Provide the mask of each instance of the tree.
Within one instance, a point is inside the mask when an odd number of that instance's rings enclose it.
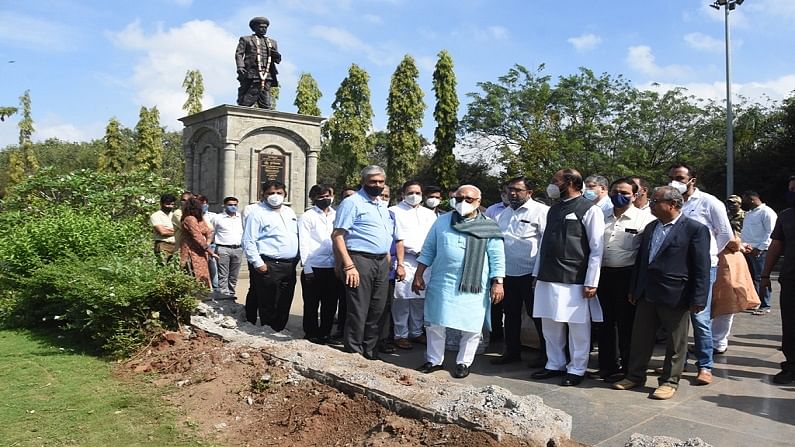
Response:
[[[322,97],[322,93],[313,77],[308,73],[301,73],[297,86],[296,96],[294,104],[297,108],[297,113],[312,116],[320,116],[321,112],[318,106],[318,100]]]
[[[19,148],[13,151],[9,156],[9,184],[16,184],[22,181],[25,176],[34,174],[39,168],[39,163],[34,150],[31,138],[34,131],[31,109],[30,91],[26,90],[20,98],[20,104],[22,111],[22,118],[18,124],[19,130]]]
[[[114,117],[108,122],[104,139],[104,146],[103,150],[100,154],[98,167],[101,172],[121,173],[124,169],[125,161],[123,155],[124,146],[119,121]]]
[[[2,106],[4,107],[0,107],[0,121],[4,121],[5,119],[6,118],[16,113],[19,110],[15,107],[8,107]]]
[[[406,55],[393,73],[387,103],[388,122],[387,127],[388,138],[387,155],[387,178],[390,184],[397,188],[411,176],[416,173],[417,161],[421,147],[421,138],[418,130],[421,126],[425,108],[423,100],[424,94],[418,84],[419,71],[414,60],[410,55]]]
[[[433,157],[433,169],[436,182],[445,190],[458,184],[456,160],[453,152],[456,142],[456,135],[458,128],[458,114],[459,101],[456,91],[456,79],[451,56],[445,49],[439,53],[433,76],[433,89],[435,93],[436,103],[434,110],[434,117],[437,123],[434,135],[434,143],[436,151]]]
[[[10,152],[8,162],[8,185],[15,185],[21,183],[25,178],[24,163],[21,156],[20,151],[16,150]]]
[[[366,71],[355,64],[352,64],[346,77],[338,88],[332,107],[333,113],[327,123],[325,131],[327,151],[321,151],[321,162],[327,162],[333,160],[338,163],[335,167],[339,174],[336,178],[335,185],[339,187],[345,184],[353,185],[358,183],[360,170],[367,165],[368,155],[368,139],[367,135],[372,126],[372,118],[373,114],[370,102],[370,90],[368,84],[369,76]]]
[[[185,90],[188,97],[182,108],[190,115],[201,112],[203,108],[202,105],[202,99],[204,92],[203,78],[201,72],[198,70],[188,70],[185,77],[182,85]]]
[[[135,140],[136,148],[135,166],[137,169],[155,172],[159,172],[162,166],[163,154],[162,130],[159,124],[159,112],[155,106],[150,109],[142,106],[139,115],[139,120],[135,128],[136,134]]]
[[[275,110],[276,108],[280,93],[280,88],[278,87],[270,87],[271,102],[271,106],[269,110]]]

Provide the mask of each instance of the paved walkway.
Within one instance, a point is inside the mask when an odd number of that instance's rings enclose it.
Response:
[[[556,380],[536,381],[528,379],[531,372],[524,364],[493,366],[488,360],[501,351],[501,345],[492,346],[486,354],[478,357],[472,367],[472,374],[463,380],[475,386],[498,385],[519,395],[534,394],[542,397],[547,405],[564,410],[573,416],[573,440],[598,446],[623,446],[632,433],[670,436],[682,439],[699,437],[714,446],[795,446],[795,386],[779,386],[771,384],[771,378],[779,369],[783,356],[778,349],[781,338],[781,322],[778,310],[778,283],[774,281],[774,309],[769,315],[757,316],[746,313],[736,315],[727,354],[715,357],[714,382],[708,386],[694,386],[695,368],[691,360],[675,397],[668,401],[658,401],[647,398],[656,385],[656,377],[650,374],[646,387],[627,391],[615,391],[602,381],[586,379],[579,387],[559,387]],[[413,369],[424,362],[424,347],[416,344],[414,349],[384,356],[384,361]],[[288,329],[296,337],[302,336],[301,324],[302,304],[299,282]],[[449,353],[445,363],[446,371],[439,371],[433,374],[451,377],[449,371],[454,367],[455,353]],[[238,288],[238,302],[243,303],[249,280],[241,278]],[[652,363],[660,366],[663,353],[659,346]],[[595,353],[591,360],[591,367],[596,368]],[[529,351],[523,354],[527,360],[534,354]]]

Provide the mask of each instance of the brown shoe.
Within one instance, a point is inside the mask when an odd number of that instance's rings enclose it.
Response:
[[[422,334],[418,336],[410,339],[411,342],[422,344],[426,344],[427,340],[425,335],[423,334]]]
[[[629,390],[636,387],[640,386],[641,384],[625,378],[626,379],[621,380],[617,382],[612,385],[612,388],[618,390]]]
[[[696,385],[708,385],[712,383],[712,374],[710,369],[705,368],[701,368],[698,372],[696,379]]]
[[[651,398],[659,400],[666,400],[672,398],[676,392],[676,388],[668,384],[662,384],[652,393]]]
[[[394,345],[397,347],[401,349],[408,350],[414,349],[412,343],[407,339],[403,338],[399,338],[394,340]]]

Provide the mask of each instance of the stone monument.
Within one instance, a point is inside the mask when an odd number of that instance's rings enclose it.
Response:
[[[207,195],[212,210],[220,210],[224,196],[236,196],[241,204],[258,202],[260,195],[260,186],[264,181],[274,179],[284,182],[287,187],[285,202],[299,214],[309,205],[307,195],[308,188],[316,183],[317,164],[321,143],[321,124],[324,118],[256,108],[227,105],[222,105],[179,119],[184,125],[182,140],[185,157],[185,185],[188,190]]]

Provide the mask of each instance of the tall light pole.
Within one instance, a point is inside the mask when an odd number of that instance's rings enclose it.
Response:
[[[727,197],[734,193],[734,158],[733,135],[733,117],[732,104],[731,81],[731,57],[729,15],[730,11],[742,4],[745,0],[716,0],[709,6],[719,11],[722,5],[724,9],[725,15],[725,45],[726,67],[726,108],[727,112],[726,121],[726,195]]]

